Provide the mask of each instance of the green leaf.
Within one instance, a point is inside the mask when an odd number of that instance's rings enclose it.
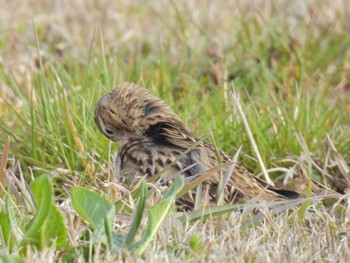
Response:
[[[140,255],[144,253],[145,250],[157,232],[160,226],[164,220],[173,202],[176,198],[176,194],[181,190],[184,184],[184,178],[178,175],[175,179],[172,185],[169,189],[164,195],[163,197],[157,204],[150,208],[149,212],[147,225],[141,240],[130,247],[132,251]]]
[[[115,212],[115,207],[113,204],[110,209],[106,215],[104,219],[104,230],[106,234],[108,242],[109,247],[111,251],[115,253],[116,252],[121,251],[123,244],[120,245],[118,242],[115,242],[114,237],[113,225],[113,221],[116,211]]]
[[[30,187],[34,196],[36,202],[37,212],[34,220],[32,224],[28,230],[25,234],[25,238],[32,238],[40,228],[49,214],[52,206],[51,205],[53,202],[53,188],[52,183],[47,176],[40,176],[30,184]]]
[[[192,236],[191,236],[189,244],[190,248],[193,250],[197,249],[203,242],[203,237],[200,235],[194,235]]]
[[[115,208],[116,207],[112,206],[111,207],[107,212],[103,220],[95,229],[92,236],[92,243],[95,244],[99,242],[102,235],[106,234],[108,242],[108,244],[111,250],[118,250],[121,248],[114,248],[113,237],[113,230],[112,230],[114,215],[115,217]]]
[[[120,234],[113,231],[112,234],[112,251],[121,252],[121,248],[124,246],[125,242],[125,235]]]
[[[41,229],[45,222],[45,221],[49,214],[52,207],[53,197],[53,188],[51,182],[47,176],[40,176],[29,185],[34,195],[36,203],[37,209],[37,213],[31,224],[30,228],[26,231],[23,239],[19,245],[24,246],[30,243],[41,249],[44,247],[42,236]]]
[[[78,245],[80,246],[68,247],[64,250],[63,256],[60,258],[60,262],[68,263],[77,262],[77,258],[81,258],[82,260],[82,262],[89,262],[89,261],[91,257],[91,249],[89,246],[83,245]]]
[[[93,229],[97,229],[104,225],[104,220],[107,215],[111,209],[114,209],[114,206],[108,201],[95,192],[91,191],[79,186],[76,186],[71,191],[71,196],[74,207],[78,214],[82,217],[91,225]]]
[[[92,237],[92,243],[94,244],[99,242],[101,235],[105,233],[108,241],[109,248],[113,253],[121,251],[125,240],[124,236],[118,234],[114,232],[112,228],[113,224],[113,220],[116,212],[114,205],[102,197],[97,193],[86,189],[82,187],[77,186],[72,189],[71,194],[73,205],[79,215],[82,217],[91,225],[94,230]]]
[[[48,243],[49,246],[51,244],[51,240],[56,239],[56,247],[62,247],[66,244],[67,238],[67,232],[63,217],[56,206],[52,203],[51,206],[50,212],[46,220],[45,221],[41,230],[43,238],[44,241]]]
[[[6,201],[6,211],[8,222],[11,232],[13,235],[16,241],[19,242],[21,241],[24,235],[22,231],[19,227],[14,213],[12,205],[12,201],[9,194],[8,196],[7,194]],[[6,222],[3,223],[6,224]]]
[[[51,246],[53,241],[56,240],[56,247],[60,247],[64,245],[66,241],[67,235],[66,228],[63,217],[58,210],[53,201],[53,188],[52,183],[48,176],[44,175],[39,177],[32,182],[30,186],[36,201],[37,209],[37,213],[30,227],[26,232],[24,237],[20,244],[24,246],[28,244],[34,244],[38,249],[42,249],[47,246]]]
[[[307,201],[303,203],[299,209],[297,214],[299,219],[302,220],[304,219],[305,214],[310,206],[312,205],[312,202],[311,201]]]
[[[5,212],[1,212],[0,214],[0,218],[1,236],[3,237],[4,245],[11,251],[14,245],[14,239],[12,234],[10,230],[10,224],[7,216]]]
[[[141,189],[140,196],[136,212],[135,211],[134,217],[132,222],[131,227],[128,233],[125,241],[127,246],[130,247],[132,243],[133,242],[143,216],[144,209],[146,204],[147,190],[147,183],[144,181],[141,186]]]
[[[24,263],[25,261],[25,260],[20,258],[16,256],[8,255],[0,255],[0,258],[1,262],[6,263]]]

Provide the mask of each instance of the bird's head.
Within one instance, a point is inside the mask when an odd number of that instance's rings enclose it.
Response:
[[[182,123],[180,119],[166,103],[160,99],[152,95],[144,88],[135,84],[129,83],[124,83],[114,89],[99,100],[96,106],[95,113],[95,122],[103,134],[110,139],[114,141],[121,141],[126,139],[135,138],[149,137],[150,133],[157,132],[157,127],[163,127],[169,123],[179,123],[187,130],[186,126]]]

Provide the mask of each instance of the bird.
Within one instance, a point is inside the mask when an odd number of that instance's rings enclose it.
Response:
[[[160,174],[165,185],[169,185],[174,174],[183,174],[185,182],[189,182],[210,169],[222,164],[228,164],[232,162],[232,158],[227,154],[210,143],[198,138],[171,108],[161,99],[152,95],[145,87],[132,83],[126,82],[113,89],[97,102],[94,114],[94,119],[98,128],[108,139],[121,144],[113,160],[114,172],[119,182],[124,186],[130,189],[142,178],[150,179]],[[253,198],[270,201],[275,200],[282,200],[288,198],[297,198],[298,194],[294,192],[276,188],[250,173],[243,166],[237,162],[225,186],[224,193],[224,203],[243,203]],[[209,178],[202,182],[202,192],[200,196],[206,199],[201,202],[201,206],[210,206],[216,202],[218,189],[223,173],[220,169],[212,174]],[[177,200],[177,204],[188,210],[193,210],[198,188],[190,191],[184,196]]]

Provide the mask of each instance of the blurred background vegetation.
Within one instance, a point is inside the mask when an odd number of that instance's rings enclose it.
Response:
[[[250,146],[242,126],[228,96],[228,91],[234,87],[241,96],[247,116],[265,161],[300,154],[300,146],[293,132],[300,132],[311,151],[320,157],[324,157],[327,133],[331,137],[339,151],[348,159],[350,148],[349,123],[350,103],[349,76],[350,70],[349,57],[350,37],[348,33],[350,25],[347,16],[349,5],[347,1],[114,1],[4,1],[1,11],[0,74],[1,147],[8,133],[14,142],[11,147],[12,154],[31,165],[63,167],[80,171],[82,162],[89,163],[93,154],[105,152],[107,141],[96,131],[92,116],[95,101],[107,91],[124,81],[130,81],[145,85],[155,94],[166,100],[193,130],[201,136],[207,136],[212,131],[219,146],[231,154],[243,143],[243,153],[251,155]],[[248,158],[245,162],[254,170],[257,164]]]

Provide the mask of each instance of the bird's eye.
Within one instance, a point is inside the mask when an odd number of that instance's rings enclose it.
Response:
[[[106,135],[111,136],[115,135],[114,134],[114,132],[113,128],[107,125],[106,124],[104,131],[105,129]]]

